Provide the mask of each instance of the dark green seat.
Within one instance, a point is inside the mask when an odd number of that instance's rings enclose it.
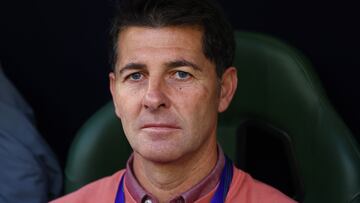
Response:
[[[239,127],[247,121],[252,120],[259,122],[278,130],[288,146],[290,156],[293,164],[291,168],[297,176],[300,194],[296,198],[304,202],[321,202],[331,203],[360,202],[360,154],[358,145],[349,130],[330,104],[321,86],[308,61],[297,51],[281,42],[270,37],[259,34],[242,32],[236,32],[237,47],[235,65],[238,69],[239,82],[236,95],[229,109],[220,116],[218,134],[219,141],[225,151],[236,163],[243,158],[238,146],[244,146],[245,140],[239,138]],[[70,192],[94,180],[113,173],[117,170],[124,167],[131,150],[122,131],[120,122],[115,116],[113,106],[109,103],[97,112],[82,128],[77,135],[71,147],[65,173],[65,191]],[[238,144],[243,141],[242,145]]]

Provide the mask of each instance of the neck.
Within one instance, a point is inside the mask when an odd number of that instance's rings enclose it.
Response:
[[[168,202],[176,196],[188,190],[203,179],[207,175],[209,174],[214,167],[217,161],[217,152],[216,137],[214,141],[210,141],[210,144],[201,147],[196,153],[192,153],[178,160],[167,163],[159,163],[144,159],[141,155],[135,152],[134,157],[133,167],[135,175],[139,182],[144,188],[147,191],[156,197],[161,202]]]

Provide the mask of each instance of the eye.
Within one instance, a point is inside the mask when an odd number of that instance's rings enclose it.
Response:
[[[191,75],[189,73],[182,71],[177,71],[175,74],[175,76],[177,79],[184,80],[188,79]]]
[[[130,80],[137,81],[141,79],[142,79],[143,75],[141,73],[137,72],[130,74],[128,77]]]

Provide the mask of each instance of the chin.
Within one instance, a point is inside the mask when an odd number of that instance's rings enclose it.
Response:
[[[143,158],[147,160],[155,163],[162,164],[174,163],[177,159],[178,158],[167,156],[162,155],[158,156],[154,156],[154,155],[149,156],[145,155],[146,156],[142,156]]]
[[[167,163],[174,162],[182,158],[184,154],[180,151],[179,150],[179,146],[167,146],[163,145],[161,146],[156,147],[142,148],[143,149],[137,151],[137,153],[141,155],[141,157],[149,161],[155,162],[158,163],[163,163],[163,164]]]

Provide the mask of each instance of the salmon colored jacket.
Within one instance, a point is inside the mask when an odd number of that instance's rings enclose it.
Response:
[[[225,203],[294,203],[295,201],[286,196],[276,189],[254,179],[248,174],[235,167],[233,177],[228,194],[227,195]],[[103,178],[87,185],[80,189],[61,198],[55,200],[50,203],[114,203],[120,180],[125,171],[124,169],[111,176]],[[194,203],[209,203],[217,188],[216,186],[214,189],[200,198]],[[126,203],[137,203],[130,194],[126,187],[124,187],[125,197]]]

